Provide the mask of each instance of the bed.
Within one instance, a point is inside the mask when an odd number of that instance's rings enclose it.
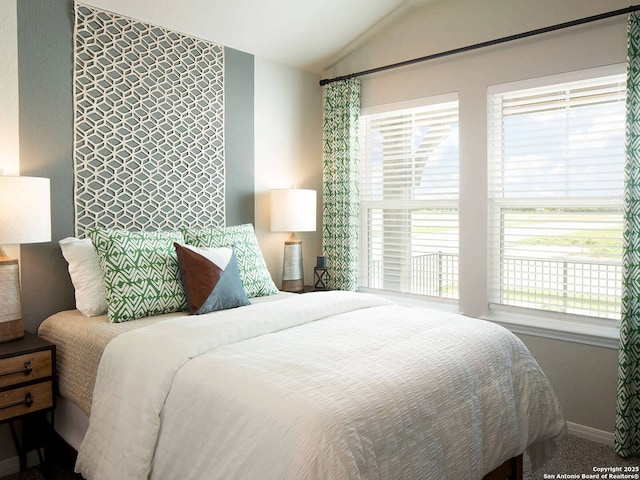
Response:
[[[551,457],[567,431],[562,411],[546,377],[524,345],[506,329],[492,323],[433,310],[400,306],[379,296],[350,292],[328,291],[300,295],[275,293],[248,297],[249,303],[190,316],[183,311],[145,316],[118,324],[106,315],[87,316],[77,310],[58,313],[41,323],[39,334],[57,345],[61,413],[56,416],[56,429],[78,452],[76,468],[87,480],[114,479],[329,479],[520,478],[522,453],[527,451],[534,469]],[[239,253],[241,271],[248,275],[246,260],[256,254]],[[99,256],[100,238],[91,238]],[[81,431],[73,433],[70,423],[79,423]]]

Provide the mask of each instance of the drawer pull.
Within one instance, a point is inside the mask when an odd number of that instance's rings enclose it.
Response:
[[[30,392],[25,393],[25,399],[22,401],[16,402],[9,404],[1,406],[0,405],[0,410],[14,407],[22,405],[26,405],[27,408],[31,407],[33,403],[33,398]]]
[[[8,376],[22,373],[26,376],[30,375],[32,373],[33,369],[31,362],[32,361],[28,361],[24,362],[24,366],[25,365],[23,369],[13,370],[15,371],[4,372],[0,373],[0,377]]]

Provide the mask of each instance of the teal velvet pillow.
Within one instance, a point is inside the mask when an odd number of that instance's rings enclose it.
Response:
[[[99,263],[104,275],[107,304],[108,321],[116,323],[159,314],[186,310],[186,297],[182,283],[179,277],[178,259],[172,243],[184,241],[180,232],[132,232],[116,229],[89,229],[88,235],[91,239],[98,256]]]
[[[174,243],[177,255],[182,279],[184,285],[190,313],[198,315],[215,311],[233,308],[250,304],[242,285],[240,278],[236,256],[233,248],[208,248],[196,247]]]
[[[271,277],[258,244],[253,225],[249,224],[234,226],[206,228],[185,228],[181,229],[185,242],[191,246],[216,248],[233,246],[237,259],[240,278],[248,298],[277,294],[278,290]]]

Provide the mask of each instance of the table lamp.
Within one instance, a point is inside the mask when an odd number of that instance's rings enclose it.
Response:
[[[0,342],[6,342],[24,337],[20,290],[20,273],[18,259],[9,257],[1,245],[47,242],[51,241],[50,190],[49,179],[43,178],[16,176],[0,176]]]
[[[296,237],[295,232],[316,231],[316,190],[293,189],[276,189],[271,191],[271,231],[278,232],[291,232],[290,236],[284,245],[284,251],[282,285],[282,291],[297,292],[304,290],[304,279],[302,245],[302,241]]]

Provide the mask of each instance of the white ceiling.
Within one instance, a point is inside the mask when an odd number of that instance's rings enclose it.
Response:
[[[274,61],[317,73],[334,63],[374,32],[415,8],[439,0],[189,0],[178,2],[169,0],[84,0],[87,4],[203,38]]]

